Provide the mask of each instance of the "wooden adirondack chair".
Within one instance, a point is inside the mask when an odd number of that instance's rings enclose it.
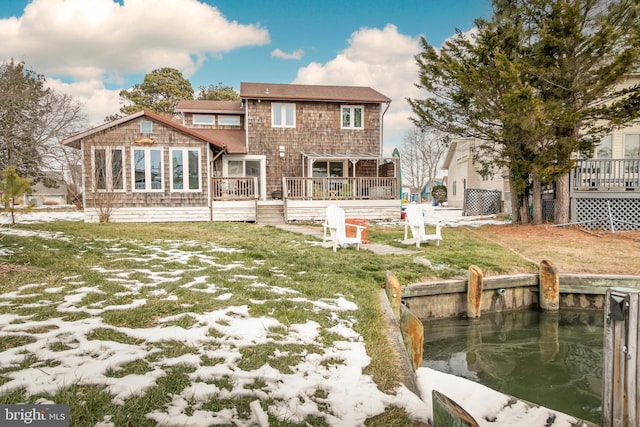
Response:
[[[439,243],[442,239],[441,230],[441,225],[436,225],[436,230],[435,234],[426,234],[425,231],[423,212],[419,205],[415,204],[411,204],[406,207],[404,244],[411,244],[415,243],[418,248],[422,242],[435,241],[438,247]],[[412,238],[408,240],[408,230],[411,229]]]
[[[323,226],[324,230],[323,243],[330,240],[332,241],[333,252],[335,252],[339,246],[341,247],[349,245],[354,245],[357,251],[362,243],[362,231],[367,227],[359,225],[346,223],[344,210],[335,204],[331,204],[326,209],[326,217]],[[356,231],[356,237],[348,237],[346,231],[346,227],[355,227]]]

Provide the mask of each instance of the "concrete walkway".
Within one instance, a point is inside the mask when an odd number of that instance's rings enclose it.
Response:
[[[420,253],[418,251],[381,244],[368,243],[361,245],[361,249],[365,249],[380,255],[410,255]],[[323,238],[323,233],[322,229],[302,225],[284,224],[274,224],[273,226],[280,229],[292,232],[306,235],[314,237],[321,241]],[[323,246],[330,248],[332,243],[326,242]]]

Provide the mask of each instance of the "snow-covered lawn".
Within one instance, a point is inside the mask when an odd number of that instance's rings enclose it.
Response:
[[[89,285],[78,276],[65,277],[55,283],[35,282],[0,294],[0,396],[21,391],[27,396],[52,396],[70,386],[99,386],[111,395],[112,413],[105,414],[95,426],[117,426],[116,419],[128,400],[145,395],[176,368],[185,368],[189,383],[168,397],[168,403],[149,409],[144,416],[160,426],[208,426],[212,425],[267,426],[270,420],[303,425],[307,419],[321,419],[330,426],[358,426],[391,406],[401,408],[417,423],[432,420],[431,391],[436,388],[460,404],[483,426],[572,426],[576,419],[547,409],[524,404],[473,382],[425,368],[418,369],[419,397],[402,385],[392,392],[382,392],[363,370],[370,362],[365,341],[354,329],[357,305],[341,294],[311,300],[282,281],[278,286],[261,282],[251,271],[262,261],[241,259],[237,250],[199,242],[163,240],[152,244],[131,240],[109,242],[104,262],[91,266],[91,273],[118,290],[107,296],[104,289]],[[151,326],[117,326],[104,315],[130,314],[152,303],[180,306],[180,315],[156,315]],[[273,303],[296,306],[324,319],[323,325],[312,319],[285,325],[267,312],[257,317],[250,308]],[[0,227],[0,233],[74,241],[63,234]],[[253,367],[243,367],[244,353],[269,348],[266,363]],[[182,298],[186,290],[208,300],[213,309],[202,311],[195,300]],[[238,305],[240,289],[259,290],[262,296]],[[212,268],[226,273],[226,282],[211,278],[204,271]],[[93,243],[104,249],[104,241],[83,242],[83,251],[91,251]],[[247,409],[237,409],[233,402],[240,399],[250,402]],[[286,368],[274,368],[283,357],[293,361]],[[40,308],[54,314],[44,318],[34,315]],[[13,249],[3,247],[0,239],[0,258]],[[230,402],[214,409],[210,401]],[[128,374],[130,366],[144,367]],[[41,397],[38,402],[52,402],[51,398]],[[169,344],[180,351],[166,351]]]

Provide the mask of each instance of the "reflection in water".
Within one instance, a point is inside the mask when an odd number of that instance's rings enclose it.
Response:
[[[564,310],[556,313],[524,311],[490,314],[484,314],[479,320],[449,319],[424,322],[424,366],[473,380],[501,392],[596,423],[601,423],[602,364],[603,360],[603,313]]]

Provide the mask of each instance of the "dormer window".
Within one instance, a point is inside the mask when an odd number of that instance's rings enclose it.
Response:
[[[153,129],[153,121],[144,120],[140,122],[140,132],[144,134],[147,134],[152,133]]]
[[[193,124],[196,125],[209,125],[214,126],[215,116],[211,114],[194,114],[193,117]]]
[[[241,122],[240,121],[240,116],[238,115],[219,115],[218,118],[218,124],[221,126],[240,126]]]

